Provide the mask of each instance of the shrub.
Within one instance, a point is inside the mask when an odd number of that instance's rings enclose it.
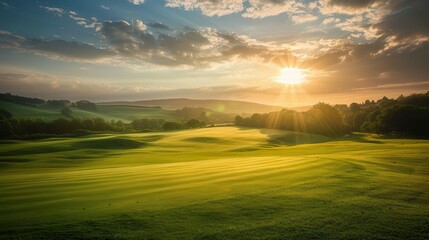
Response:
[[[171,130],[178,130],[183,128],[183,125],[177,122],[165,122],[162,127],[163,129],[168,131]]]
[[[7,139],[11,137],[14,133],[12,125],[7,121],[1,120],[0,121],[0,138],[5,139]]]

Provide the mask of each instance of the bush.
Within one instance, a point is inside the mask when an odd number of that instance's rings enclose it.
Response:
[[[92,111],[96,111],[97,109],[96,104],[92,102],[84,100],[80,100],[75,103],[76,107],[77,107],[83,110]]]
[[[5,139],[7,139],[11,137],[14,133],[12,125],[7,121],[1,120],[0,121],[0,138]]]
[[[168,122],[164,123],[162,127],[163,129],[168,131],[171,130],[178,130],[183,128],[183,125],[177,122]]]
[[[78,129],[74,131],[73,134],[75,134],[77,136],[83,136],[88,135],[93,133],[89,130],[85,129]]]
[[[1,109],[0,110],[0,115],[3,116],[4,119],[8,119],[12,118],[12,114],[8,111]]]
[[[394,132],[414,135],[429,136],[429,110],[426,108],[421,108],[416,106],[408,105],[397,105],[384,109],[381,114],[377,118],[377,122],[381,128],[385,132]]]
[[[204,123],[196,119],[192,119],[188,121],[187,120],[186,126],[189,128],[198,128],[204,126]]]

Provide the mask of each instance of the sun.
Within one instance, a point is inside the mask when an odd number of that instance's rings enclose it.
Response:
[[[281,73],[276,79],[277,82],[287,85],[298,85],[304,83],[306,76],[306,70],[297,68],[283,68],[281,71]]]

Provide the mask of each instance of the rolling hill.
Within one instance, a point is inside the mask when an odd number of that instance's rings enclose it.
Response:
[[[174,99],[161,99],[153,100],[131,101],[103,102],[97,103],[99,105],[116,105],[139,106],[159,106],[166,110],[174,110],[184,108],[182,107],[204,108],[219,112],[230,113],[235,113],[239,114],[244,113],[263,113],[280,110],[284,107],[274,106],[250,102],[243,101],[229,100],[219,100],[213,99],[203,100],[180,98],[176,98]]]
[[[148,133],[90,135],[78,138],[56,138],[33,141],[0,142],[0,239],[224,239],[428,239],[429,188],[429,140],[392,139],[381,136],[356,133],[335,140],[318,135],[277,130],[228,127],[214,127],[194,130]]]
[[[97,106],[97,111],[89,111],[80,109],[76,107],[70,107],[73,113],[72,117],[89,118],[102,118],[108,121],[113,120],[117,121],[120,120],[124,122],[129,122],[135,119],[144,118],[158,118],[168,120],[178,120],[178,117],[173,114],[173,111],[141,106],[110,105],[103,105],[101,106]],[[62,107],[49,106],[48,104],[44,104],[26,105],[4,101],[0,101],[0,108],[11,112],[14,117],[19,118],[43,119],[48,121],[60,118],[65,118],[65,116],[61,114]]]

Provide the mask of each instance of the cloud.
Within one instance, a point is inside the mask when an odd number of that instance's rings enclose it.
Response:
[[[190,66],[199,67],[208,66],[213,63],[219,63],[231,60],[235,58],[248,59],[259,58],[267,61],[271,61],[277,57],[285,55],[285,51],[272,50],[268,46],[246,37],[237,35],[230,33],[223,33],[211,28],[204,28],[198,29],[186,28],[182,31],[166,34],[161,33],[156,35],[148,31],[142,31],[138,26],[137,22],[130,23],[126,21],[110,22],[104,22],[100,31],[105,41],[116,51],[126,58],[133,58],[150,63],[168,66]]]
[[[429,71],[426,66],[429,61],[429,43],[422,44],[412,49],[408,49],[404,51],[398,46],[380,53],[387,43],[381,39],[372,43],[360,44],[346,44],[342,48],[331,51],[304,62],[303,66],[307,68],[314,69],[316,73],[312,79],[313,83],[308,91],[313,93],[328,92],[337,92],[363,88],[377,87],[394,84],[404,84],[412,82],[416,84],[429,81],[428,75]]]
[[[294,0],[249,0],[249,6],[242,15],[244,17],[257,19],[258,18],[263,18],[271,16],[275,16],[282,13],[295,14],[302,14],[306,13],[305,9],[306,5],[304,3]]]
[[[350,32],[353,34],[359,34],[363,36],[368,40],[376,39],[380,36],[378,33],[377,29],[375,29],[371,23],[365,22],[363,17],[360,15],[359,15],[349,18],[344,21],[336,22],[335,26],[346,32]]]
[[[182,8],[188,11],[194,10],[198,9],[201,10],[204,15],[211,16],[222,16],[231,14],[239,12],[243,10],[243,0],[166,0],[166,6],[173,8]]]
[[[8,48],[19,49],[21,44],[21,43],[25,41],[25,38],[11,34],[11,33],[6,31],[0,30],[0,48]]]
[[[332,23],[337,23],[341,21],[339,18],[331,17],[324,19],[322,23],[325,25]]]
[[[64,12],[64,9],[60,8],[53,7],[43,6],[39,6],[40,8],[45,9],[45,10],[58,16],[63,16]]]
[[[308,4],[295,0],[249,0],[245,9],[244,0],[232,0],[234,1],[221,0],[166,0],[166,7],[178,8],[182,8],[188,11],[199,9],[204,15],[211,16],[222,16],[240,12],[245,11],[242,15],[243,17],[255,19],[278,15],[282,13],[288,13],[291,17],[293,22],[298,23],[302,23],[315,20],[318,18],[309,12],[316,7],[314,3]]]
[[[311,14],[300,14],[296,15],[292,15],[291,19],[292,19],[293,22],[298,23],[298,24],[307,22],[314,21],[318,19],[315,15]]]
[[[80,17],[78,13],[74,11],[69,11],[68,14],[68,16],[76,22],[76,24],[83,26],[85,28],[92,28],[96,30],[97,32],[101,27],[101,23],[98,23],[97,18],[93,17],[91,19],[91,23],[89,23],[90,21],[82,17]]]
[[[129,2],[135,5],[140,5],[144,3],[146,1],[144,0],[129,0]]]
[[[0,4],[3,8],[7,8],[5,9],[11,8],[11,7],[8,3],[4,2],[0,2]]]
[[[90,44],[71,41],[73,42],[62,40],[46,40],[38,38],[27,38],[23,47],[29,50],[32,50],[40,53],[53,54],[53,55],[70,59],[85,60],[89,60],[104,59],[113,56],[112,52],[106,49],[97,48]]]
[[[111,9],[107,6],[102,4],[101,6],[100,4],[100,8],[105,9],[103,10],[107,10]]]
[[[69,18],[70,18],[77,23],[76,24],[83,26],[85,28],[92,28],[98,31],[101,26],[102,25],[96,21],[98,20],[94,17],[91,18],[91,21],[85,18],[79,16],[79,14],[75,11],[68,11],[68,12],[63,9],[59,8],[46,7],[40,6],[40,7],[45,9],[49,12],[53,13],[58,16],[62,17],[63,15],[67,13]]]
[[[372,7],[376,7],[378,5],[382,5],[380,0],[320,0],[319,3],[320,7],[319,8],[320,12],[325,15],[336,14],[345,14],[352,15],[365,13],[367,11]]]
[[[152,23],[151,23],[146,24],[152,28],[162,30],[171,30],[170,27],[160,22],[154,22]]]
[[[140,20],[136,20],[134,24],[135,24],[135,26],[136,30],[141,31],[143,31],[147,29],[148,28],[147,25]]]
[[[429,8],[429,1],[425,0],[416,0],[412,1],[400,0],[391,1],[389,6],[391,7],[390,13],[383,17],[380,22],[375,25],[379,31],[379,33],[385,36],[389,36],[394,37],[398,40],[402,40],[419,38],[424,37],[429,37],[429,28],[427,23],[429,22],[429,15],[426,13]]]
[[[30,52],[56,59],[57,58],[80,61],[99,60],[108,58],[113,56],[115,54],[107,49],[97,48],[91,44],[61,40],[47,40],[39,38],[27,38],[13,34],[9,32],[0,30],[0,48],[7,48]]]

